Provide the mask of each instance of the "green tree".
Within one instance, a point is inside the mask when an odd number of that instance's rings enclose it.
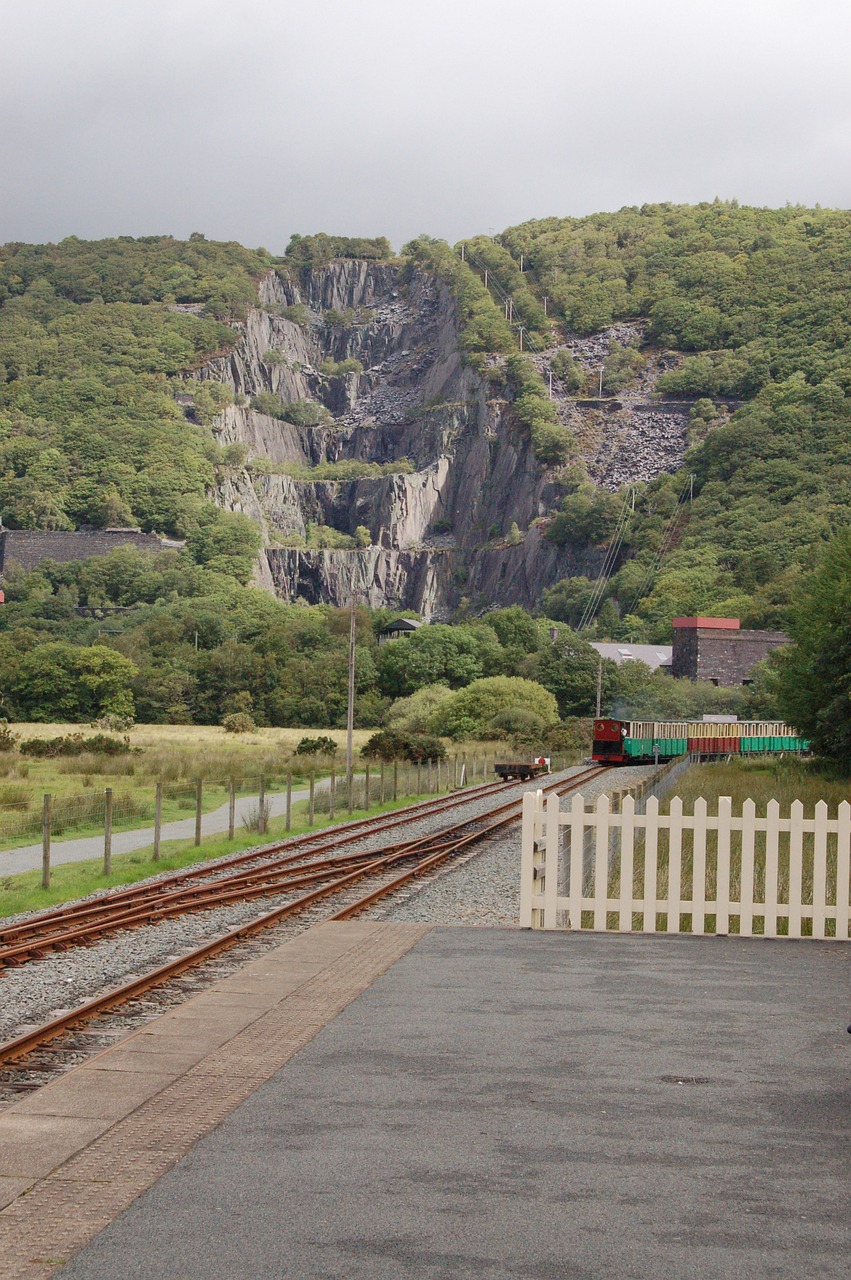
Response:
[[[791,632],[795,643],[771,656],[777,672],[777,698],[786,720],[811,741],[818,752],[834,760],[847,772],[851,773],[851,530],[846,529],[832,540],[798,600]]]
[[[519,677],[499,676],[474,681],[440,704],[433,715],[430,726],[433,731],[456,738],[502,736],[503,727],[510,729],[516,712],[530,713],[543,726],[556,723],[559,719],[556,699],[553,694],[536,682]]]

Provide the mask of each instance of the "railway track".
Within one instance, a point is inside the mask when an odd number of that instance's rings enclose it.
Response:
[[[257,897],[285,894],[288,900],[178,956],[0,1045],[0,1064],[21,1063],[25,1071],[34,1067],[32,1055],[45,1054],[45,1046],[71,1032],[73,1045],[65,1051],[74,1062],[75,1045],[87,1036],[79,1028],[108,1011],[140,999],[259,933],[293,917],[314,916],[310,921],[349,919],[381,899],[519,820],[522,802],[517,796],[477,817],[468,816],[426,836],[373,849],[324,858],[317,856],[379,831],[405,826],[401,816],[372,824],[365,820],[336,834],[302,838],[226,860],[227,872],[214,880],[200,868],[168,876],[150,886],[160,896],[136,897],[132,888],[105,895],[109,904],[99,920],[93,914],[80,921],[78,907],[63,908],[14,926],[14,930],[44,921],[47,933],[31,933],[24,942],[11,928],[2,932],[5,955],[14,951],[13,962],[23,962],[22,945],[36,955],[65,946],[81,945],[107,933],[192,910],[203,910],[232,901],[234,896]],[[463,792],[463,799],[415,806],[418,818],[445,811],[506,788],[503,782]],[[566,795],[606,771],[605,766],[594,766],[541,789]],[[315,916],[318,906],[327,907],[329,897],[335,910]],[[266,857],[261,866],[243,865]]]
[[[350,865],[352,869],[375,854],[362,853],[340,858],[324,856],[348,845],[405,826],[504,791],[507,784],[501,781],[467,789],[376,818],[359,820],[334,829],[306,834],[184,870],[176,871],[124,889],[112,890],[82,902],[63,905],[0,928],[0,968],[39,958],[51,951],[90,943],[116,930],[149,923],[194,910],[204,910],[232,901],[272,895],[310,882],[311,877],[326,878],[330,871]],[[404,847],[403,843],[385,847],[387,853]]]

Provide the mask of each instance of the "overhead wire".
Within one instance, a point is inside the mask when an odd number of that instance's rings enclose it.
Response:
[[[634,490],[630,490],[625,497],[598,576],[577,628],[580,632],[591,624],[601,603],[619,553],[634,507]]]
[[[677,498],[677,502],[665,527],[656,552],[626,612],[628,614],[632,613],[654,579],[667,552],[670,548],[675,534],[687,492],[691,493],[693,485],[693,475],[687,475]]]

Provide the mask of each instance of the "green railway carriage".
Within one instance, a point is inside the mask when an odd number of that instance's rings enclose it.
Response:
[[[672,759],[689,753],[707,758],[738,754],[748,755],[789,752],[800,753],[808,751],[811,744],[782,722],[752,722],[719,720],[711,721],[681,722],[626,721],[611,719],[595,719],[592,756],[595,761],[616,764],[623,764]]]

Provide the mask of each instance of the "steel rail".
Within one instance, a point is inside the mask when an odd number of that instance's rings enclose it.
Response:
[[[298,884],[326,878],[335,867],[361,864],[375,855],[369,851],[309,862],[300,861],[305,855],[314,857],[318,851],[307,849],[280,859],[260,861],[260,865],[241,872],[171,889],[158,880],[148,887],[152,891],[133,901],[122,895],[117,904],[113,898],[100,899],[78,914],[49,915],[24,923],[27,927],[21,931],[25,941],[0,947],[0,966],[15,965],[54,951],[88,943],[119,929],[133,927],[197,910],[206,910],[238,900],[247,900],[286,891]],[[451,803],[443,803],[438,811],[463,806],[469,796],[466,792]],[[401,849],[416,849],[428,836],[419,840],[389,847],[385,852]],[[365,838],[366,833],[360,831],[357,836],[344,839],[340,843]],[[384,828],[406,824],[411,818],[389,824],[382,824]],[[487,790],[504,791],[503,783]],[[44,934],[45,925],[59,931]],[[336,848],[336,843],[329,843],[325,848]]]
[[[126,903],[156,897],[167,886],[216,877],[225,868],[266,860],[268,865],[283,865],[294,862],[306,852],[312,856],[367,837],[467,803],[504,789],[506,784],[502,781],[453,792],[450,796],[431,801],[426,801],[370,819],[359,819],[350,823],[341,823],[338,827],[292,837],[286,840],[213,861],[203,866],[162,875],[155,881],[110,891],[87,903],[59,906],[5,928],[0,927],[0,945],[38,932],[53,922],[64,924],[76,919],[83,920],[102,913],[106,904]],[[272,863],[269,856],[282,851],[286,856]],[[317,841],[324,842],[312,848]]]
[[[136,903],[121,902],[117,907],[110,902],[93,908],[84,918],[85,922],[68,929],[60,926],[73,922],[67,916],[59,920],[59,931],[46,934],[29,932],[26,940],[15,945],[0,947],[0,965],[8,967],[41,957],[49,952],[87,944],[122,929],[153,923],[194,911],[207,910],[232,903],[278,894],[328,877],[336,868],[362,865],[377,856],[371,850],[320,861],[297,863],[298,854],[214,880],[162,891],[162,881],[151,886],[158,892]],[[383,854],[407,858],[418,852],[434,848],[435,833],[429,833],[412,841],[383,848]],[[477,815],[444,830],[455,831],[481,822],[486,815]],[[494,815],[515,810],[520,801],[513,799],[489,812]],[[569,779],[573,788],[599,769],[595,766]]]
[[[411,853],[398,851],[371,861],[289,903],[274,908],[206,942],[183,955],[90,1000],[40,1026],[0,1045],[0,1065],[14,1061],[82,1022],[138,996],[225,951],[246,938],[306,909],[322,899],[371,874],[375,874],[384,866],[400,861]],[[416,866],[330,916],[329,920],[344,919],[361,911],[376,901],[470,844],[487,838],[497,830],[509,825],[521,815],[522,799],[500,806],[500,811],[514,807],[514,814],[504,816],[484,829],[461,836],[456,842],[446,838],[454,828],[447,828],[431,837],[434,843],[440,842],[437,851],[431,850]],[[604,765],[541,789],[562,796],[607,770]],[[476,819],[456,824],[460,831]]]

